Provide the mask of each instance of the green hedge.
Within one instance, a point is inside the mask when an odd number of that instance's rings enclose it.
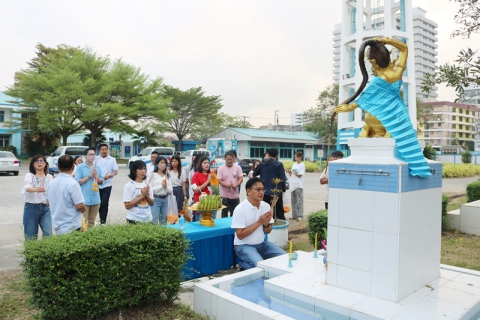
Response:
[[[442,174],[443,178],[452,178],[471,177],[480,174],[480,166],[473,164],[467,164],[463,163],[461,164],[443,163],[442,168]]]
[[[448,204],[449,200],[449,197],[446,195],[442,194],[442,213],[441,211],[442,217],[442,229],[446,229],[447,227],[446,223],[447,209]]]
[[[112,310],[151,302],[170,303],[176,299],[182,279],[181,270],[190,256],[184,252],[189,248],[189,244],[180,231],[150,224],[140,224],[134,225],[127,224],[93,228],[84,233],[76,232],[64,235],[45,238],[40,241],[25,241],[22,265],[31,291],[34,304],[43,311],[42,318],[49,319],[92,319]]]
[[[317,249],[321,249],[320,240],[326,238],[324,234],[324,228],[327,229],[328,223],[328,210],[321,210],[316,212],[311,213],[308,217],[308,235],[310,243],[313,245],[315,241],[315,234],[318,233],[318,238]]]
[[[307,161],[303,161],[304,165],[305,163],[305,168],[306,172],[322,172],[324,168],[326,163],[325,161],[319,162],[317,161],[313,162]],[[293,161],[285,160],[281,160],[282,164],[283,164],[285,169],[291,169],[294,163]],[[287,177],[288,179],[288,174]]]
[[[473,201],[480,200],[480,181],[476,181],[467,185],[466,192],[467,190],[467,202],[471,202]]]

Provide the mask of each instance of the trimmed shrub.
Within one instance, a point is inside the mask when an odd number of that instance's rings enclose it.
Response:
[[[476,181],[467,185],[466,192],[467,190],[467,202],[471,202],[473,201],[480,200],[480,181]]]
[[[317,161],[313,162],[308,161],[304,161],[305,167],[306,172],[322,172],[324,167],[325,167],[325,161],[324,161],[321,163]],[[281,161],[284,166],[285,169],[291,169],[292,167],[294,162],[292,161],[287,161],[289,160],[285,161]]]
[[[447,210],[447,206],[449,201],[449,197],[448,196],[443,194],[442,197],[442,213],[441,211],[442,217],[442,229],[446,229],[446,222]]]
[[[470,151],[468,150],[467,150],[461,154],[462,160],[462,162],[466,164],[470,164],[471,163],[472,155]]]
[[[426,144],[425,149],[424,147],[423,153],[426,158],[431,160],[435,160],[436,152],[434,148],[429,144]]]
[[[12,152],[15,156],[18,156],[17,152],[17,148],[14,146],[10,145],[5,147],[0,147],[0,151],[8,151]]]
[[[313,246],[315,242],[315,234],[318,233],[317,244],[317,249],[321,249],[320,240],[326,238],[324,234],[324,228],[327,229],[328,223],[328,210],[321,210],[311,213],[308,217],[308,229],[309,229],[308,233],[309,241]]]
[[[123,225],[99,227],[83,232],[73,232],[69,234],[45,238],[40,241],[26,241],[24,246],[22,266],[36,306],[42,309],[42,319],[93,319],[111,310],[152,302],[171,303],[177,298],[182,279],[180,271],[190,256],[184,252],[189,248],[188,242],[180,231],[151,224]]]
[[[442,177],[445,178],[454,178],[471,177],[480,174],[480,166],[473,164],[461,164],[443,163],[442,166]]]

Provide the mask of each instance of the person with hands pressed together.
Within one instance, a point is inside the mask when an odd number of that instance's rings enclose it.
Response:
[[[230,216],[232,215],[236,207],[239,203],[240,194],[238,188],[243,182],[243,173],[241,168],[235,161],[235,156],[231,151],[227,151],[225,155],[225,164],[218,168],[217,175],[220,186],[220,195],[222,199],[222,205],[226,206],[226,208],[222,209],[222,218],[228,217],[228,212],[230,212]]]
[[[139,222],[151,222],[152,218],[151,207],[154,203],[153,192],[149,185],[148,186],[145,180],[146,176],[146,166],[144,162],[139,159],[131,164],[130,169],[129,177],[131,180],[124,186],[123,199],[126,211],[126,220],[128,223],[135,224]]]
[[[169,173],[167,171],[167,161],[165,157],[161,156],[156,158],[154,171],[148,179],[148,185],[150,185],[152,189],[154,197],[154,204],[151,209],[152,211],[152,224],[167,223],[168,199],[168,195],[173,192],[172,183]]]
[[[207,156],[202,155],[198,161],[197,165],[196,170],[192,178],[192,187],[194,191],[194,202],[198,202],[200,196],[202,192],[206,193],[208,196],[210,193],[209,184],[213,176],[210,169],[210,162]]]
[[[91,147],[85,150],[85,155],[86,161],[77,166],[76,169],[75,179],[80,185],[85,202],[86,209],[83,213],[83,216],[88,224],[88,228],[94,227],[96,217],[99,211],[100,203],[100,197],[98,188],[103,182],[103,176],[100,168],[97,164],[96,166],[95,149]]]
[[[239,259],[239,265],[241,269],[249,269],[257,266],[257,262],[285,254],[283,250],[273,243],[265,241],[265,233],[270,233],[273,227],[273,211],[269,204],[263,201],[265,191],[264,182],[259,178],[255,177],[248,180],[246,184],[247,199],[246,199],[236,207],[232,219],[232,227],[235,231],[234,245],[236,254]]]

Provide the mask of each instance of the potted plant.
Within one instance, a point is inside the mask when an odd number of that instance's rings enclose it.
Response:
[[[288,243],[288,232],[289,222],[285,220],[278,219],[276,215],[276,204],[278,200],[282,195],[282,190],[278,188],[278,185],[284,181],[279,178],[274,178],[271,182],[275,184],[275,188],[271,189],[273,199],[271,205],[273,210],[274,216],[274,222],[272,230],[268,236],[268,240],[273,243],[274,243],[280,247],[285,247]]]

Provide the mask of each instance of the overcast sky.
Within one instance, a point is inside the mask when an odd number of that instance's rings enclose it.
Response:
[[[341,23],[341,0],[139,0],[135,1],[105,0],[64,1],[60,0],[1,0],[0,32],[2,43],[0,54],[0,90],[13,83],[14,72],[26,67],[26,62],[33,58],[37,42],[54,47],[60,44],[92,48],[100,55],[108,55],[113,59],[119,58],[138,67],[153,78],[161,76],[166,84],[183,89],[201,86],[208,95],[221,95],[224,106],[222,111],[231,115],[246,116],[256,126],[273,122],[274,110],[279,110],[280,124],[290,124],[290,113],[304,111],[314,106],[319,92],[333,83],[333,32],[335,24]],[[477,49],[480,38],[477,34],[470,39],[450,39],[450,32],[456,28],[453,19],[459,5],[450,0],[412,0],[414,7],[419,6],[427,11],[426,17],[438,23],[439,63],[453,62],[461,48]],[[453,90],[440,87],[438,99],[452,101],[456,98]]]

